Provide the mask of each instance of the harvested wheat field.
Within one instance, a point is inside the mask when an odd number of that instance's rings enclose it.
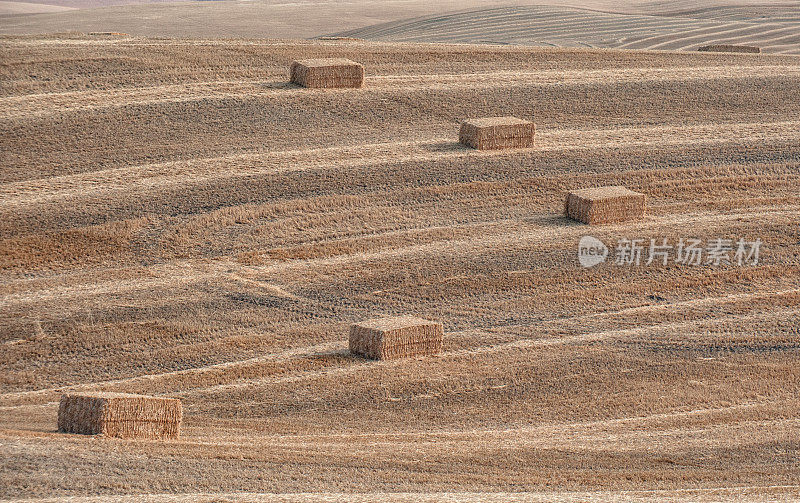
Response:
[[[800,73],[800,58],[789,56],[379,43],[354,41],[176,40],[74,36],[5,37],[0,46],[0,499],[95,501],[765,501],[800,499]],[[117,439],[57,432],[60,395],[103,392],[181,399],[183,413],[180,439]],[[364,320],[409,315],[444,323],[440,354],[374,361],[349,354],[349,327]],[[646,196],[647,213],[637,221],[586,226],[563,216],[569,191],[619,185]],[[523,117],[537,123],[534,148],[476,151],[458,143],[460,123],[468,117]],[[291,61],[333,57],[357,61],[366,68],[363,89],[303,89],[288,82]],[[583,268],[578,243],[589,234],[607,246],[607,260]]]

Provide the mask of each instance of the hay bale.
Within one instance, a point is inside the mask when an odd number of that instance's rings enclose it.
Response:
[[[439,323],[410,316],[373,319],[352,325],[349,338],[349,346],[351,353],[374,359],[385,360],[414,356],[439,354],[443,345],[443,325]]]
[[[736,45],[724,44],[714,44],[716,45],[711,45],[699,47],[697,51],[706,52],[723,52],[746,53],[760,53],[761,51],[759,47],[755,46]]]
[[[473,148],[482,150],[489,149],[524,148],[532,147],[534,145],[535,123],[513,117],[507,116],[505,117],[497,117],[474,119],[469,120],[462,123],[459,136],[460,143]]]
[[[61,396],[58,414],[58,429],[62,432],[125,438],[174,439],[179,437],[182,418],[182,405],[180,400],[123,393],[92,392],[94,393],[70,393]]]
[[[363,85],[364,69],[362,65],[347,59],[337,58],[312,59],[293,62],[291,66],[291,82],[309,88],[359,88]]]
[[[646,196],[621,186],[607,186],[573,191],[568,194],[565,204],[565,213],[567,217],[589,224],[615,223],[638,220],[644,217],[646,206]]]

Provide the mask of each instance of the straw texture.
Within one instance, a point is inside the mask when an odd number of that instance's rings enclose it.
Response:
[[[706,52],[726,52],[749,53],[760,53],[761,51],[759,47],[754,46],[736,45],[719,44],[715,45],[711,45],[699,47],[697,51]]]
[[[469,120],[462,123],[459,136],[460,143],[473,148],[482,150],[489,149],[524,148],[532,147],[534,145],[535,123],[528,121],[508,116],[476,119]]]
[[[363,85],[364,75],[364,69],[362,65],[347,59],[337,58],[314,59],[295,61],[291,66],[291,82],[309,88],[359,88]]]
[[[351,353],[362,355],[368,358],[385,360],[422,355],[432,355],[441,352],[443,344],[443,325],[439,323],[409,316],[399,317],[382,318],[365,321],[351,326],[349,341],[349,346]]]
[[[66,394],[61,397],[58,414],[58,430],[64,432],[125,438],[172,439],[179,437],[182,418],[182,403],[177,399],[154,397],[121,393],[86,393]]]
[[[646,210],[646,196],[621,186],[606,186],[608,187],[593,188],[574,191],[568,194],[565,204],[565,213],[567,217],[589,224],[615,223],[638,220],[643,218]]]

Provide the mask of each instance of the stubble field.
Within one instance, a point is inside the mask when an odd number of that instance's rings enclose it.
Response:
[[[0,38],[0,497],[40,500],[67,496],[156,501],[444,501],[591,501],[756,500],[800,498],[800,321],[800,58],[787,56],[375,43],[351,41],[303,42],[28,36]],[[55,432],[56,403],[62,390],[110,390],[180,397],[186,409],[182,440],[167,442],[105,440]],[[578,240],[589,233],[613,248],[619,239],[762,239],[758,265],[602,265],[586,270],[577,263]],[[439,357],[375,363],[347,354],[348,324],[382,314],[413,314],[443,321],[446,347]],[[618,184],[648,194],[649,212],[644,222],[587,228],[560,216],[568,189]],[[537,124],[536,149],[479,153],[456,144],[460,120],[496,114],[532,118]],[[365,63],[367,78],[361,90],[304,90],[286,83],[292,59],[341,56]]]

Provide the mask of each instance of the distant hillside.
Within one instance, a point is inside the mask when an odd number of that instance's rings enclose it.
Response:
[[[393,22],[342,32],[337,35],[383,41],[520,44],[524,45],[670,50],[694,50],[700,46],[714,43],[759,45],[765,53],[800,54],[800,4],[773,6],[734,6],[694,9],[687,8],[689,4],[673,2],[657,6],[644,6],[638,6],[639,14],[600,11],[569,7],[551,6],[520,6],[462,11],[445,15],[428,16]]]
[[[144,4],[176,2],[187,1],[185,0],[27,0],[24,2],[19,2],[11,0],[1,0],[0,4],[22,4],[28,8],[29,13],[57,12],[66,10],[79,9],[104,8],[123,5]],[[9,13],[16,13],[13,11],[21,11],[20,7],[9,5]],[[1,8],[6,6],[0,5]],[[37,10],[36,6],[40,7]]]
[[[73,9],[71,7],[34,2],[0,1],[0,16],[16,15],[61,12]]]
[[[141,0],[33,0],[82,9],[67,12],[15,15],[0,17],[0,34],[27,34],[106,31],[122,32],[137,36],[158,36],[204,38],[222,37],[273,38],[311,38],[323,34],[354,29],[397,20],[465,9],[490,8],[515,4],[531,4],[531,1],[483,0],[363,0],[356,2],[332,0],[239,0],[166,2]]]

